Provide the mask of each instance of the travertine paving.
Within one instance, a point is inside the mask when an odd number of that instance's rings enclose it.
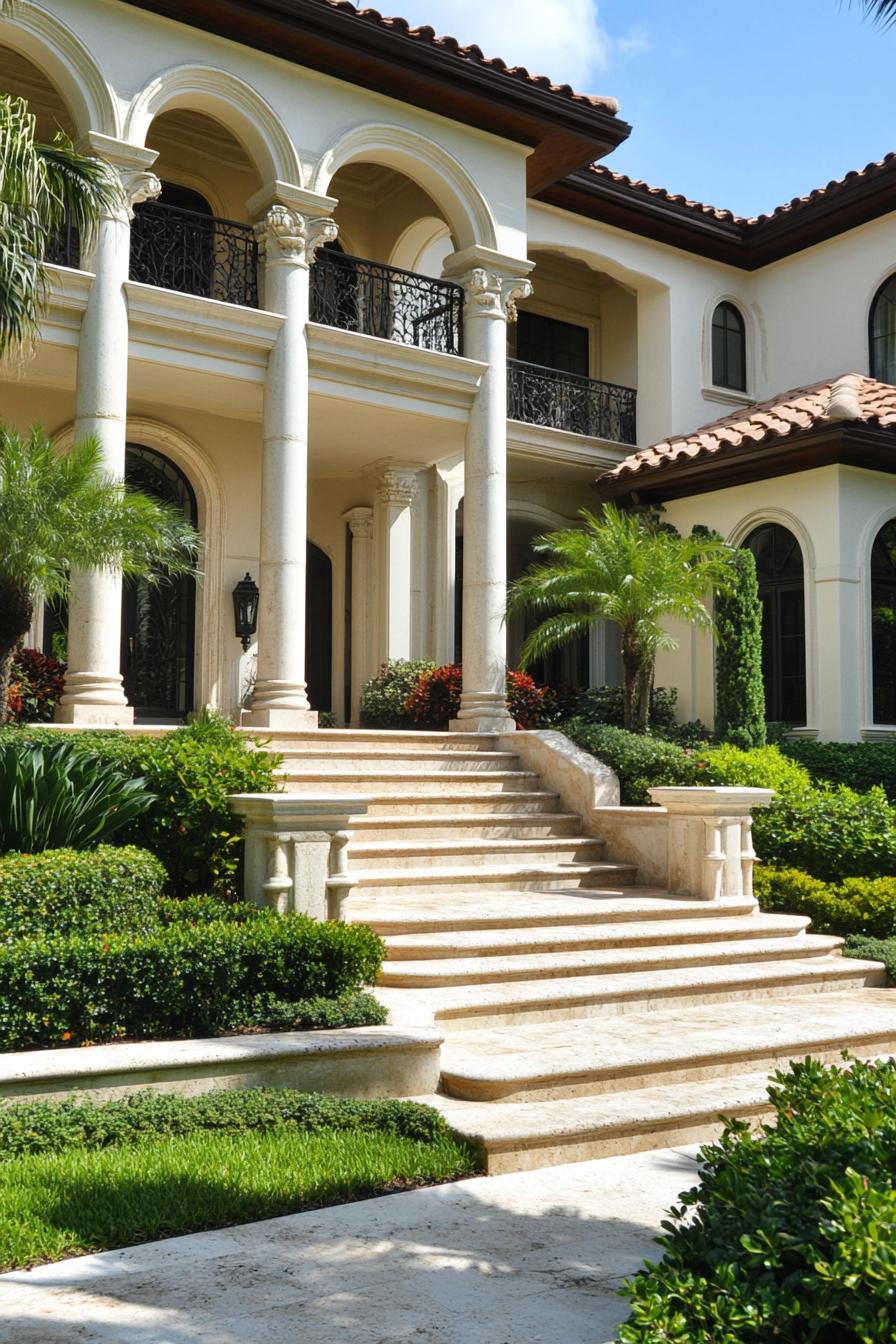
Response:
[[[627,1308],[617,1291],[620,1281],[657,1250],[651,1243],[666,1209],[697,1179],[693,1152],[667,1150],[456,1184],[93,1256],[0,1277],[0,1344],[341,1344],[558,1344],[610,1344]]]

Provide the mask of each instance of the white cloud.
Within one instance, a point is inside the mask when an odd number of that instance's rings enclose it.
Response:
[[[466,45],[477,44],[487,56],[501,56],[509,65],[524,64],[532,73],[548,75],[555,83],[567,82],[581,92],[601,92],[593,84],[617,59],[641,53],[648,45],[647,34],[639,27],[620,37],[611,36],[599,21],[598,0],[393,0],[394,7],[380,3],[377,7],[386,12],[396,10],[413,25],[430,25],[440,34],[450,34]]]

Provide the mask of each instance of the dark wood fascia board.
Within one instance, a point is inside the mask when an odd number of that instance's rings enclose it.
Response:
[[[612,480],[597,479],[595,486],[602,500],[631,499],[636,502],[659,503],[837,464],[896,474],[896,432],[857,425],[838,425],[805,432],[773,443],[744,445],[722,449],[723,456],[711,456]]]
[[[234,41],[508,139],[533,149],[527,163],[528,190],[531,194],[589,162],[604,156],[628,137],[632,127],[606,111],[475,62],[461,59],[446,50],[313,0],[123,0],[127,4]]]
[[[896,210],[896,173],[889,164],[886,169],[854,180],[832,190],[831,194],[799,206],[793,210],[751,223],[747,226],[747,242],[749,253],[749,269],[754,270],[879,218]]]

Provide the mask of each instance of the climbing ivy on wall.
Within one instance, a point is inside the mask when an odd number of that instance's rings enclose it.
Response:
[[[716,597],[715,614],[718,643],[716,655],[716,736],[721,741],[727,741],[745,749],[766,745],[765,700],[762,672],[762,607],[759,597],[754,556],[749,550],[739,549],[732,552],[731,562],[736,574],[736,581],[729,593],[721,593]]]

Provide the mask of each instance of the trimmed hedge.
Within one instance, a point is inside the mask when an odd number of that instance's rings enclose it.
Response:
[[[575,718],[561,725],[562,732],[582,749],[594,755],[616,772],[620,781],[622,803],[628,805],[650,805],[648,788],[658,786],[687,786],[706,782],[706,767],[698,758],[677,745],[662,738],[631,733],[623,729],[591,722],[583,718]]]
[[[846,939],[843,950],[845,956],[865,960],[881,962],[886,967],[888,985],[896,988],[896,936],[887,938],[871,938],[858,935],[852,935]]]
[[[375,982],[385,952],[379,938],[366,926],[316,922],[303,915],[280,916],[260,910],[242,920],[223,919],[203,924],[174,922],[156,932],[59,935],[17,941],[0,948],[0,1050],[14,1050],[77,1045],[122,1039],[165,1039],[214,1035],[246,1019],[260,995],[287,1002],[322,997],[333,999]]]
[[[896,878],[848,878],[833,886],[794,868],[774,868],[758,867],[754,876],[755,894],[763,910],[800,914],[811,917],[814,932],[840,936],[861,935],[883,939],[896,937]]]
[[[820,742],[788,739],[781,742],[782,753],[802,765],[814,780],[837,784],[845,784],[861,791],[877,786],[882,787],[891,803],[896,804],[896,741],[846,743],[842,742]]]
[[[164,867],[150,854],[138,848],[102,846],[95,850],[81,852],[69,849],[48,850],[38,854],[8,854],[0,857],[0,939],[7,940],[48,933],[99,932],[126,929],[132,933],[154,929],[159,924],[158,903],[166,878]]]
[[[682,1195],[657,1241],[665,1253],[660,1265],[647,1264],[624,1288],[633,1312],[618,1334],[622,1344],[764,1344],[774,1341],[815,1341],[819,1344],[886,1344],[896,1336],[896,1061],[874,1063],[852,1060],[849,1072],[808,1059],[775,1076],[770,1092],[776,1123],[754,1134],[746,1122],[728,1120],[721,1140],[700,1150],[701,1186]]]

